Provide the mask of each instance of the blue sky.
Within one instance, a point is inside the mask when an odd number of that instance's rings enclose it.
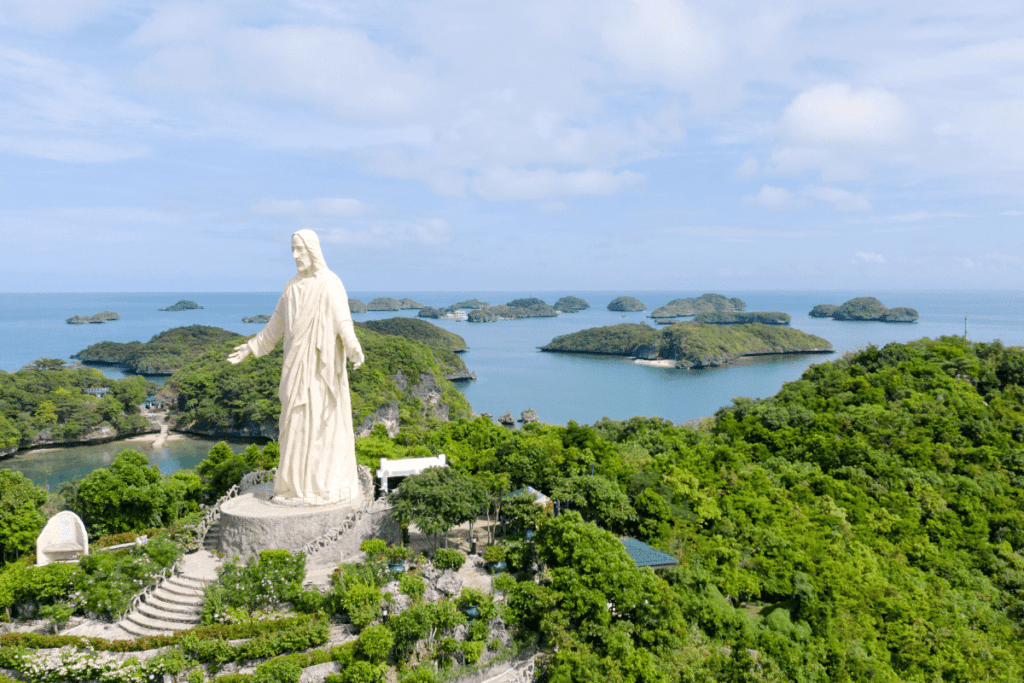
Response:
[[[98,0],[0,0],[0,291],[275,291],[294,271],[288,236],[301,227],[319,232],[328,263],[352,290],[631,290],[1024,288],[1024,7],[1018,2],[906,2],[599,0],[359,2],[300,0],[273,3]]]

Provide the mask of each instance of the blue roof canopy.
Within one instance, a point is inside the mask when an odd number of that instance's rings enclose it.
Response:
[[[649,566],[655,569],[668,568],[678,566],[678,561],[672,556],[658,550],[645,543],[635,539],[622,539],[623,545],[638,567],[644,567]]]

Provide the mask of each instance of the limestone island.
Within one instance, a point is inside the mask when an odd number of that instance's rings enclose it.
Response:
[[[834,353],[832,345],[825,339],[790,328],[758,323],[724,326],[686,321],[656,330],[645,323],[626,323],[589,329],[556,337],[547,345],[539,347],[541,351],[609,355],[632,357],[639,361],[680,368],[695,368],[716,367],[730,363],[743,356],[808,353]]]
[[[559,312],[538,298],[519,298],[502,305],[473,310],[468,314],[468,322],[494,322],[502,320],[537,317],[556,317]]]
[[[175,304],[166,308],[157,309],[158,311],[171,312],[203,309],[203,307],[193,301],[187,300],[180,300]]]
[[[117,320],[121,317],[118,313],[110,311],[105,311],[89,316],[85,316],[75,315],[66,319],[66,324],[101,324],[109,320]]]
[[[237,333],[211,326],[194,325],[167,330],[156,335],[148,342],[133,341],[125,343],[106,341],[93,344],[70,357],[86,363],[119,366],[129,374],[152,375],[170,375],[218,345],[237,341],[239,337]]]
[[[471,310],[486,309],[490,307],[489,303],[474,298],[472,299],[458,302],[442,309],[425,306],[421,307],[418,313],[418,317],[436,319],[453,319],[463,321],[469,317],[462,311],[467,310]]]
[[[807,315],[817,318],[829,318],[842,321],[876,321],[894,323],[911,323],[918,320],[920,314],[914,308],[905,307],[887,308],[879,299],[872,297],[857,297],[846,302],[840,306],[832,304],[818,304]]]
[[[635,298],[630,296],[620,296],[611,301],[607,306],[607,310],[617,312],[634,312],[646,310],[647,306]]]
[[[248,317],[243,317],[242,320],[243,323],[256,323],[265,324],[269,322],[271,318],[271,316],[264,314],[259,314],[259,315]]]
[[[367,313],[367,307],[361,300],[349,298],[348,300],[351,313]]]
[[[787,313],[775,311],[763,311],[761,312],[706,312],[698,314],[693,321],[701,323],[727,325],[758,323],[773,325],[788,325],[791,321],[791,316]],[[664,318],[657,321],[660,325],[668,322]]]
[[[554,310],[567,313],[573,313],[590,308],[590,304],[583,299],[575,296],[566,296],[559,299],[553,306]]]
[[[728,298],[723,295],[714,293],[705,293],[699,297],[675,299],[660,307],[653,310],[648,317],[661,320],[695,316],[702,313],[729,313],[743,311],[746,307],[746,303],[738,298]]]
[[[422,303],[408,299],[393,299],[390,297],[378,297],[366,305],[368,310],[413,310],[424,307]]]

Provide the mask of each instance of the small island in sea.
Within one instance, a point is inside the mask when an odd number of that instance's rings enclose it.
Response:
[[[459,302],[442,309],[425,306],[421,307],[418,313],[418,317],[424,318],[439,319],[450,318],[448,319],[467,320],[466,313],[459,313],[463,310],[471,310],[486,309],[490,307],[489,303],[474,298],[472,299]]]
[[[243,317],[242,320],[243,323],[256,323],[265,324],[269,322],[271,317],[272,316],[264,314],[260,314],[255,316]]]
[[[904,307],[887,308],[881,301],[873,297],[856,297],[840,305],[828,304],[819,304],[813,307],[808,316],[818,318],[829,318],[842,321],[875,321],[895,323],[909,323],[917,321],[919,317],[918,311],[912,308]]]
[[[145,375],[171,375],[196,358],[221,345],[238,342],[240,335],[217,327],[198,325],[169,329],[156,335],[148,342],[133,341],[125,343],[106,341],[93,344],[70,357],[87,363],[121,366],[127,373]]]
[[[350,311],[352,313],[367,313],[367,307],[362,301],[358,299],[353,299],[348,299]]]
[[[556,317],[559,312],[542,300],[533,297],[516,299],[505,304],[473,310],[468,314],[468,322],[494,322],[502,320],[537,317]]]
[[[590,308],[590,304],[580,297],[570,296],[561,297],[552,307],[558,311],[568,313],[573,313],[588,309]]]
[[[393,311],[423,309],[424,305],[409,298],[395,299],[391,297],[379,297],[370,301],[365,307],[367,311]]]
[[[104,311],[90,316],[85,316],[75,315],[66,319],[66,324],[101,324],[109,320],[117,320],[121,317],[118,313],[110,311]]]
[[[693,316],[703,313],[729,313],[743,311],[746,307],[746,303],[738,298],[728,298],[723,295],[714,293],[705,293],[699,297],[674,299],[666,304],[653,310],[648,317],[661,320]]]
[[[157,309],[158,311],[171,312],[202,309],[204,307],[191,300],[180,300],[175,304],[166,308]]]
[[[834,353],[832,345],[825,339],[790,328],[758,323],[725,326],[690,322],[680,322],[666,328],[656,329],[644,323],[629,323],[593,328],[557,337],[539,349],[548,352],[579,353],[624,356],[668,366],[683,368],[716,367],[730,363],[743,356],[808,353]]]
[[[619,296],[610,302],[607,307],[607,310],[617,312],[634,312],[646,310],[647,306],[635,298],[630,296]]]
[[[693,320],[695,322],[711,324],[728,325],[759,323],[771,325],[788,325],[791,321],[791,316],[787,313],[776,311],[744,312],[733,311],[735,312],[706,312],[698,314]],[[659,319],[658,324],[664,324],[668,321]]]

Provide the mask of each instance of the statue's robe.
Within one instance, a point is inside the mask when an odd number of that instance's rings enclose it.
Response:
[[[309,276],[296,276],[288,282],[269,322],[257,336],[247,342],[254,355],[262,356],[270,352],[279,340],[284,339],[284,359],[279,390],[281,404],[280,435],[281,456],[274,484],[274,497],[279,500],[317,505],[340,503],[359,504],[360,498],[346,360],[360,358],[362,354],[354,329],[344,285],[334,273],[324,268]]]

